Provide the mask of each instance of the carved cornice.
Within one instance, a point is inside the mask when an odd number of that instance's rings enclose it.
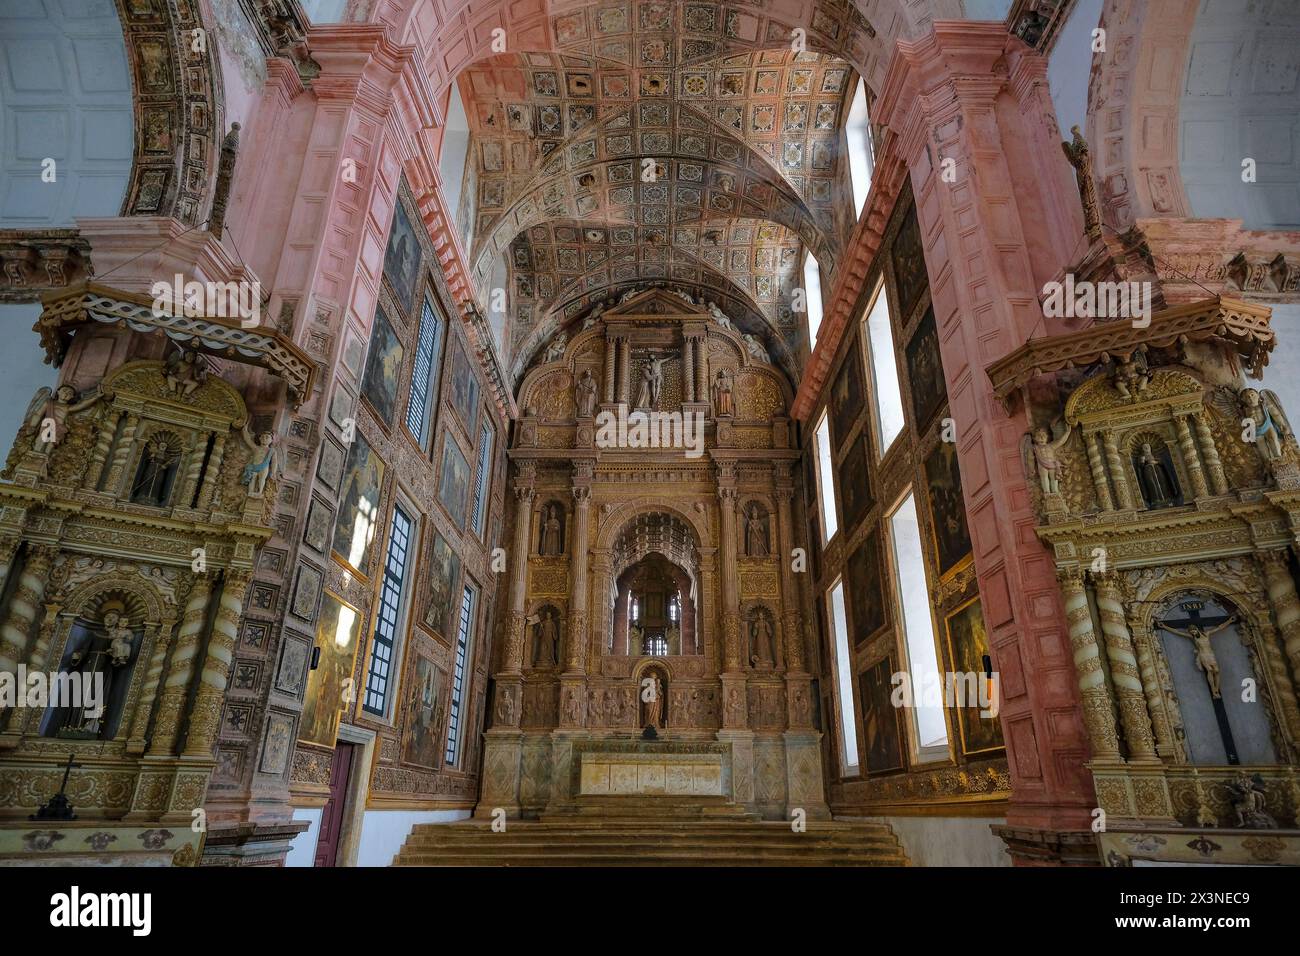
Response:
[[[1147,327],[1138,327],[1126,320],[1098,323],[1079,331],[1032,340],[986,368],[996,396],[1010,412],[1015,396],[1037,376],[1067,368],[1086,366],[1102,360],[1129,359],[1136,351],[1151,347],[1163,348],[1190,341],[1218,340],[1234,347],[1253,376],[1261,376],[1275,342],[1275,335],[1269,324],[1271,309],[1220,296],[1211,299],[1154,313]]]
[[[74,332],[92,322],[128,327],[137,332],[159,332],[198,351],[266,369],[285,381],[295,408],[310,395],[316,374],[316,364],[282,332],[263,327],[243,328],[235,321],[222,318],[187,315],[171,315],[154,311],[151,298],[87,282],[61,293],[45,297],[44,310],[33,328],[40,334],[47,362],[59,367]]]
[[[35,301],[50,291],[68,287],[70,283],[86,280],[94,274],[89,245],[76,228],[29,230],[0,229],[0,301],[9,302]]]

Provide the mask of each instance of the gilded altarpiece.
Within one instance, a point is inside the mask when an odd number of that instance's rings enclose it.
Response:
[[[799,468],[789,419],[790,385],[754,337],[742,335],[720,311],[663,288],[627,294],[616,307],[590,315],[568,338],[561,331],[524,377],[511,458],[512,563],[500,623],[479,816],[503,807],[512,817],[626,811],[630,806],[783,819],[796,808],[827,816],[806,646],[804,600],[787,556],[805,545],[795,530],[792,508]],[[659,437],[637,432],[638,424],[655,422]]]
[[[1221,298],[1156,312],[1148,325],[1118,320],[1031,343],[988,370],[996,392],[1012,409],[1023,407],[1031,425],[1024,439],[1024,465],[1041,519],[1037,535],[1052,549],[1065,608],[1098,805],[1100,850],[1105,863],[1120,866],[1139,861],[1258,864],[1300,863],[1300,785],[1296,765],[1300,735],[1300,602],[1297,598],[1295,550],[1300,504],[1300,448],[1277,396],[1247,382],[1261,371],[1273,342],[1267,308]]]

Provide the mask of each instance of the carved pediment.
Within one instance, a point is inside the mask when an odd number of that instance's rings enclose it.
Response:
[[[1161,409],[1170,404],[1200,404],[1205,387],[1193,374],[1180,369],[1164,368],[1152,371],[1148,383],[1139,391],[1126,396],[1116,387],[1114,378],[1109,374],[1098,374],[1084,382],[1070,397],[1066,404],[1065,417],[1070,424],[1088,423],[1099,418],[1109,417],[1108,413],[1123,412],[1126,417],[1143,410]]]
[[[676,316],[699,316],[707,318],[709,314],[706,307],[690,303],[682,296],[670,290],[662,288],[653,288],[638,292],[604,312],[602,317],[655,315]]]

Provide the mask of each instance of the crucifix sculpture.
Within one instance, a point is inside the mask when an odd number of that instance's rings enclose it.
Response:
[[[1204,675],[1210,691],[1214,709],[1229,763],[1238,765],[1239,761],[1222,697],[1220,666],[1211,643],[1211,637],[1225,629],[1237,620],[1236,614],[1201,616],[1202,601],[1191,601],[1180,604],[1179,609],[1187,616],[1177,619],[1157,619],[1155,624],[1169,633],[1192,640],[1196,666]]]

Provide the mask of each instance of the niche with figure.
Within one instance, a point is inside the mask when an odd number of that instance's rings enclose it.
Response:
[[[1276,762],[1270,720],[1262,703],[1267,682],[1262,680],[1253,649],[1244,639],[1246,624],[1237,608],[1227,601],[1203,592],[1186,592],[1170,599],[1152,621],[1159,635],[1182,722],[1188,762],[1208,766],[1267,764]],[[1259,698],[1243,701],[1243,688],[1249,679],[1259,691]]]
[[[1136,437],[1131,444],[1131,458],[1139,492],[1146,509],[1157,509],[1178,506],[1184,503],[1172,453],[1165,441],[1158,436],[1150,433],[1145,433]]]
[[[619,575],[613,614],[612,654],[635,656],[670,656],[699,654],[696,636],[696,613],[690,576],[680,568],[658,553],[652,553]]]
[[[563,506],[557,501],[550,501],[543,504],[538,516],[538,554],[542,556],[558,556],[564,554],[565,520],[565,512]]]
[[[757,501],[750,501],[742,508],[742,542],[744,555],[748,557],[765,558],[771,554],[770,517],[764,505]]]
[[[639,702],[639,727],[646,728],[665,729],[668,725],[668,673],[660,666],[651,666],[644,669],[638,678],[637,691]]]
[[[770,609],[762,605],[755,605],[748,610],[744,617],[748,653],[746,658],[750,666],[756,670],[771,670],[777,665],[774,618]]]
[[[111,740],[117,735],[142,641],[142,622],[131,622],[124,601],[110,598],[102,603],[91,619],[76,617],[71,626],[58,670],[60,695],[52,694],[39,731],[44,736],[86,740]]]
[[[170,431],[158,431],[145,442],[130,490],[130,502],[164,508],[170,504],[173,490],[182,455],[181,438]]]
[[[561,615],[557,608],[550,604],[542,606],[530,619],[532,651],[531,660],[534,668],[545,669],[553,668],[559,664],[561,651]]]

